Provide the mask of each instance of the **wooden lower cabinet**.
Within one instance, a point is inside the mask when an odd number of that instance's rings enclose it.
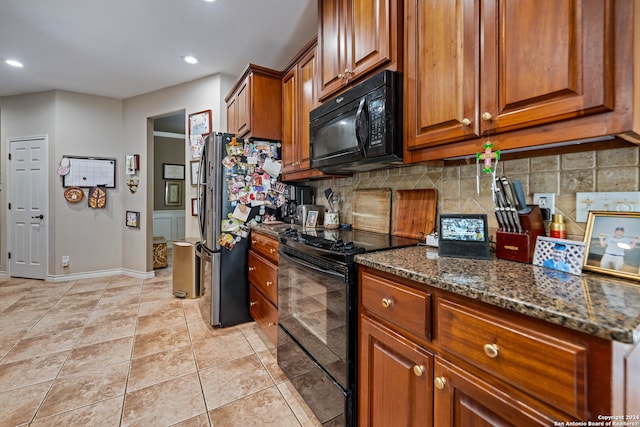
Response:
[[[359,407],[359,426],[408,426],[431,426],[432,412],[432,390],[433,356],[427,351],[366,316],[361,316],[360,321],[360,348],[359,371],[360,378]]]
[[[565,420],[564,416],[549,417],[503,389],[494,386],[454,364],[436,356],[434,367],[434,425],[439,427],[458,426],[484,426],[488,427],[501,426],[536,426],[545,427],[554,426],[554,421]]]
[[[277,330],[278,314],[277,307],[270,302],[253,284],[250,284],[250,306],[249,310],[252,317],[265,333],[275,345],[277,341]]]
[[[597,421],[600,414],[637,414],[640,410],[640,389],[637,370],[640,365],[640,347],[601,338],[486,304],[361,265],[358,270],[359,316],[358,417],[360,426],[434,426],[438,427],[497,426],[551,426],[570,421]]]
[[[248,258],[248,277],[250,284],[250,313],[252,317],[274,344],[277,343],[278,306],[277,295],[278,243],[277,239],[252,231],[251,238],[251,247]]]

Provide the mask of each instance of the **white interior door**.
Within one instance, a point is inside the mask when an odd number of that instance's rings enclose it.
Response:
[[[47,210],[47,196],[48,192],[47,171],[47,137],[9,139],[10,149],[10,157],[9,161],[10,177],[9,211],[10,239],[9,251],[10,255],[10,275],[14,277],[21,277],[39,279],[45,279],[47,274],[48,223]]]

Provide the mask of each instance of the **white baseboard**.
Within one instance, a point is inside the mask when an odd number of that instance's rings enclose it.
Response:
[[[111,270],[105,270],[89,272],[69,274],[65,275],[48,275],[45,281],[56,282],[60,282],[93,278],[106,277],[118,275],[124,275],[136,278],[145,279],[149,279],[155,277],[155,271],[143,272],[127,269],[113,269]]]

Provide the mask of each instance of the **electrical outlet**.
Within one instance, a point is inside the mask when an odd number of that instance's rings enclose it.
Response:
[[[62,262],[61,260],[62,267],[68,267],[69,265],[69,256],[62,256]]]
[[[533,198],[533,203],[539,206],[543,214],[543,220],[548,221],[551,219],[551,215],[555,214],[555,193],[534,193]]]

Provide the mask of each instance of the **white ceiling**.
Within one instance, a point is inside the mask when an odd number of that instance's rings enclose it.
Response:
[[[216,0],[212,3],[199,0],[0,0],[0,59],[17,59],[25,65],[17,69],[0,62],[0,97],[57,89],[123,99],[218,73],[239,76],[249,62],[280,70],[317,31],[317,0]],[[200,64],[190,65],[181,61],[184,54],[199,57]]]

